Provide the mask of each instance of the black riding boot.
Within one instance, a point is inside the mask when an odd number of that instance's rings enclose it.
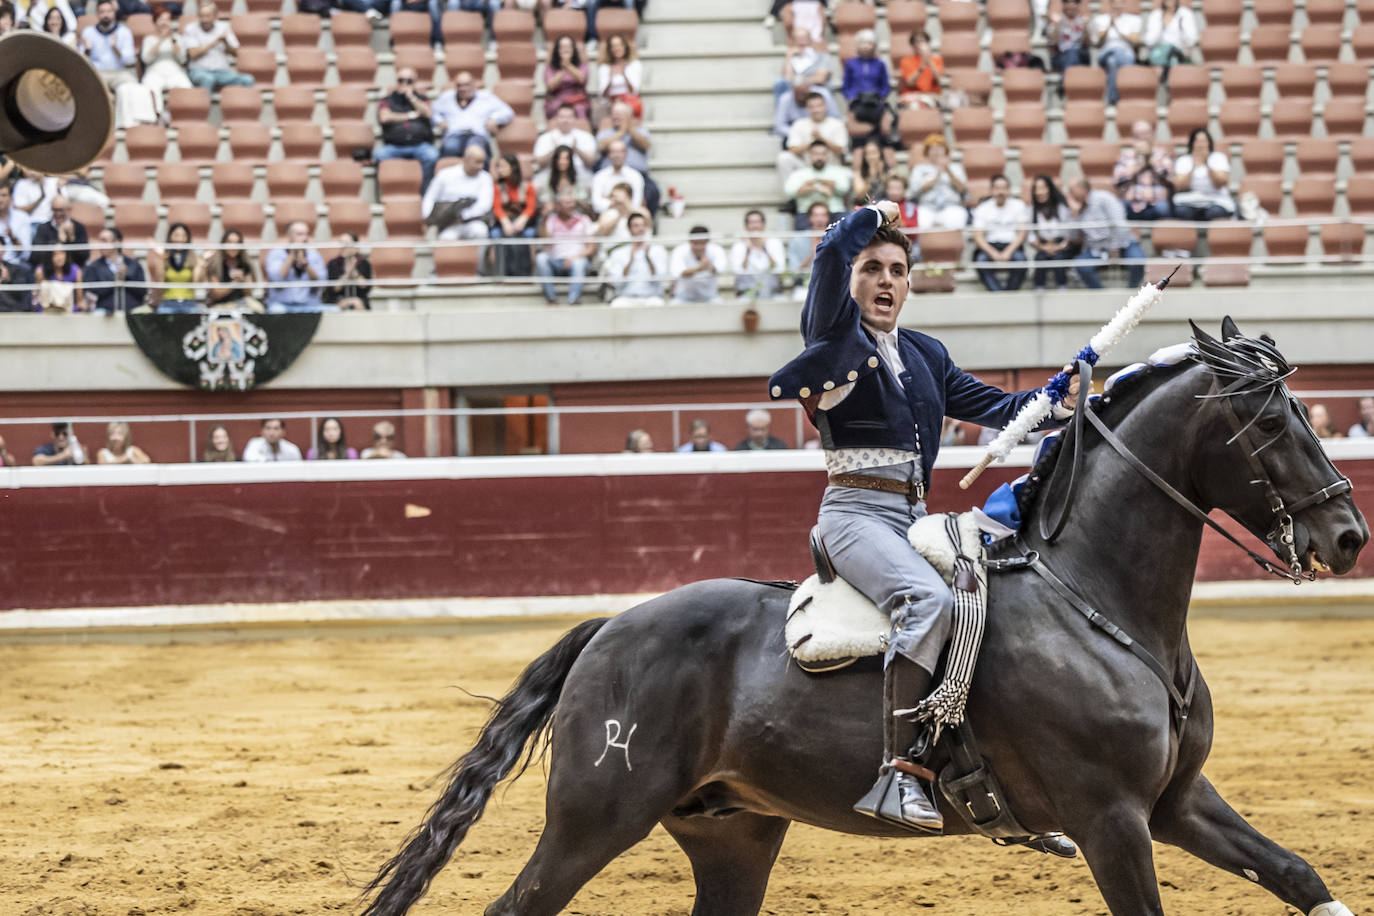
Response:
[[[874,787],[855,807],[856,811],[923,831],[938,832],[942,830],[943,819],[926,786],[920,778],[893,767],[893,758],[909,760],[911,749],[921,735],[921,727],[905,718],[892,717],[892,710],[912,707],[928,694],[932,678],[931,674],[903,657],[897,656],[888,665],[884,674],[884,751],[886,756],[883,773]]]

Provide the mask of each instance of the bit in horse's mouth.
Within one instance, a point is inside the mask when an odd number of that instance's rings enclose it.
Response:
[[[1315,550],[1309,550],[1304,557],[1304,565],[1307,570],[1315,572],[1330,572],[1331,568],[1326,564]]]

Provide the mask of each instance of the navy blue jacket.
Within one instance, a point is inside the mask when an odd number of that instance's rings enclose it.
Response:
[[[126,276],[122,286],[107,286],[96,288],[94,284],[115,283],[115,273],[104,258],[97,258],[90,261],[85,268],[82,275],[83,286],[88,285],[93,287],[82,292],[94,297],[94,310],[109,313],[132,310],[144,304],[147,292],[145,285],[146,278],[142,267],[136,259],[121,255],[126,266]]]
[[[944,416],[997,428],[1004,427],[1039,389],[1009,395],[956,367],[944,346],[934,337],[904,328],[898,330],[899,352],[905,368],[900,386],[880,361],[874,339],[862,325],[859,306],[849,293],[851,262],[871,240],[882,217],[876,210],[865,208],[855,211],[830,228],[816,250],[810,286],[800,322],[806,349],[770,379],[770,395],[775,399],[801,399],[827,448],[882,447],[921,452],[923,479],[930,482]],[[823,392],[853,382],[855,387],[841,403],[828,410],[817,409]]]

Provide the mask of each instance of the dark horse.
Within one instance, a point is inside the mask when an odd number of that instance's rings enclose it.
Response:
[[[687,853],[696,878],[695,916],[746,916],[759,912],[774,859],[793,820],[854,835],[911,835],[851,809],[873,782],[882,747],[879,666],[868,662],[825,676],[807,675],[789,661],[782,634],[789,589],[750,581],[713,579],[679,588],[611,619],[586,620],[530,665],[495,709],[474,748],[454,764],[447,787],[424,821],[369,885],[368,916],[399,916],[421,897],[483,811],[493,789],[519,762],[532,738],[552,726],[546,823],[532,858],[486,916],[548,916],[561,910],[590,878],[661,823]],[[1308,863],[1259,834],[1221,798],[1201,772],[1212,741],[1212,705],[1200,676],[1181,742],[1164,684],[1135,656],[1094,627],[1032,571],[991,575],[990,613],[967,713],[1019,821],[1033,832],[1063,831],[1080,846],[1113,916],[1161,914],[1150,840],[1172,843],[1231,873],[1248,877],[1304,913],[1346,914]],[[1179,366],[1151,368],[1119,384],[1092,408],[1143,463],[1204,510],[1220,508],[1262,539],[1277,527],[1272,504],[1255,480],[1257,463],[1286,505],[1306,505],[1292,517],[1295,553],[1271,541],[1283,563],[1348,573],[1368,538],[1368,527],[1343,486],[1337,473],[1283,382],[1290,370],[1268,342],[1242,337],[1228,318],[1221,343],[1198,333],[1193,356]],[[1051,546],[1033,524],[1062,482],[1049,463],[1036,470],[1048,479],[1026,508],[1023,541],[1087,601],[1144,645],[1181,683],[1194,669],[1185,621],[1203,527],[1087,427],[1065,433],[1059,454],[1081,455],[1073,521]],[[964,829],[957,813],[941,802],[950,833]]]

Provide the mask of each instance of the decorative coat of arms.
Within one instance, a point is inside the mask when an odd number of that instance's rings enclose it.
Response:
[[[127,322],[131,335],[143,353],[162,373],[181,384],[209,391],[240,392],[265,384],[287,369],[309,344],[320,322],[320,313],[269,315],[220,308],[197,314],[128,314]]]
[[[265,330],[248,320],[242,313],[235,311],[211,311],[204,315],[198,327],[184,335],[182,342],[185,358],[198,362],[201,387],[209,389],[226,389],[246,390],[255,384],[254,370],[257,358],[264,356],[268,351],[268,336]]]

